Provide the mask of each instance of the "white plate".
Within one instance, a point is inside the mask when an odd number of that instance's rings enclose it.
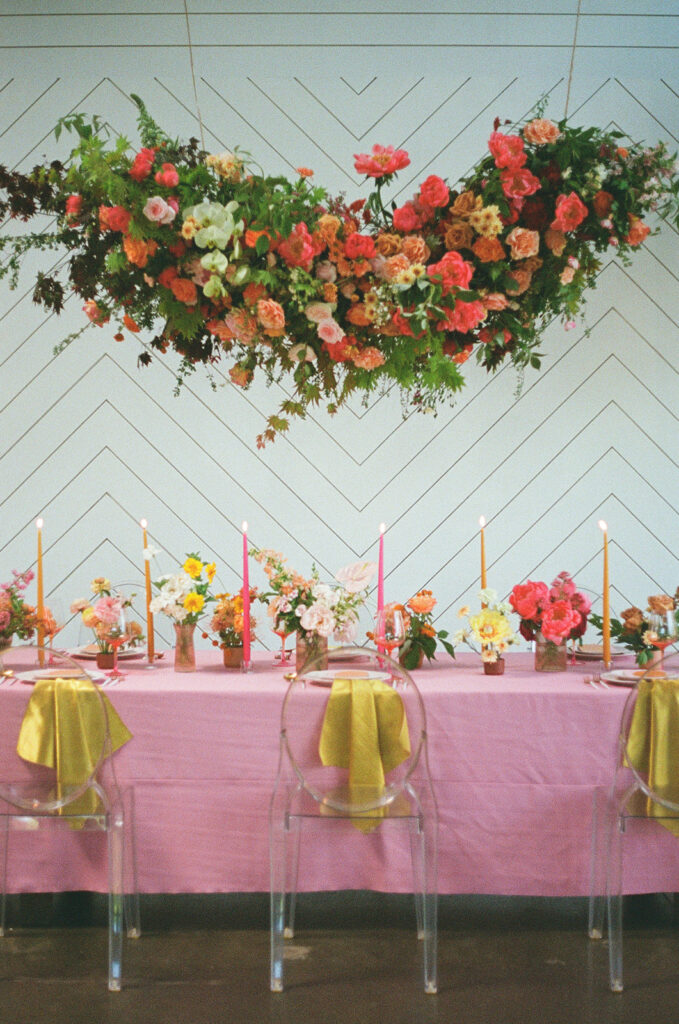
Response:
[[[20,682],[32,685],[41,680],[47,680],[57,678],[80,678],[71,672],[66,665],[61,669],[36,669],[25,672],[16,673],[13,678]],[[83,672],[82,679],[88,678],[98,683],[105,679],[104,673],[96,671],[88,671],[87,673]]]
[[[64,652],[71,657],[86,660],[95,660],[99,651],[96,645],[85,645],[85,646],[70,649]],[[118,660],[145,657],[147,652],[146,646],[141,647],[119,649],[118,656]]]
[[[575,658],[578,660],[592,660],[601,661],[603,656],[603,645],[589,644],[584,644],[575,648]],[[611,657],[618,657],[631,654],[632,652],[623,647],[617,646],[611,647]]]
[[[645,673],[643,670],[625,670],[613,671],[601,674],[600,679],[613,685],[634,686]],[[658,674],[657,669],[652,678],[663,678],[667,673]]]
[[[348,669],[337,669],[335,670],[323,670],[303,675],[298,678],[303,678],[316,685],[322,686],[331,687],[335,679],[363,679],[387,681],[391,679],[390,673],[363,670],[359,669],[354,670]]]

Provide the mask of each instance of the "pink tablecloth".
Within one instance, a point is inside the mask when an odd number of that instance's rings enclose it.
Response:
[[[626,689],[595,690],[583,684],[584,664],[561,674],[534,674],[529,655],[510,655],[504,677],[484,676],[477,658],[465,655],[436,662],[413,674],[425,698],[430,742],[430,763],[440,811],[439,885],[441,893],[489,893],[515,895],[584,895],[588,892],[591,809],[594,788],[608,783],[614,762],[618,726]],[[114,756],[119,780],[134,784],[137,808],[139,880],[141,892],[216,892],[268,890],[268,805],[278,761],[278,731],[281,703],[287,685],[269,654],[257,654],[251,675],[222,669],[216,652],[204,653],[195,674],[174,674],[170,654],[155,672],[127,662],[128,678],[106,692],[135,738]],[[303,847],[299,887],[306,890],[361,888],[398,892],[412,890],[408,841],[398,830],[383,829],[366,836],[349,826],[340,838]],[[13,836],[8,884],[12,891],[106,890],[101,836],[62,835],[60,829],[50,852],[29,832]],[[641,847],[633,835],[627,845],[624,885],[627,892],[679,891],[679,844],[664,829],[655,828],[651,846]],[[0,773],[4,778],[27,696],[25,685],[0,685]]]

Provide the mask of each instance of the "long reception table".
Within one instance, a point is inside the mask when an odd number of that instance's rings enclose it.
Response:
[[[608,785],[614,763],[620,715],[628,691],[624,688],[594,689],[584,683],[587,663],[570,666],[563,674],[534,673],[531,654],[512,654],[503,677],[485,676],[477,656],[441,657],[413,674],[423,695],[428,722],[430,764],[440,815],[439,888],[442,893],[577,896],[588,894],[591,813],[594,788]],[[256,653],[251,674],[223,669],[217,652],[201,652],[196,673],[175,674],[170,651],[153,671],[145,670],[143,662],[125,661],[126,678],[105,691],[134,738],[114,756],[119,782],[135,786],[139,887],[143,893],[252,892],[268,890],[268,806],[278,762],[280,709],[287,684],[271,653]],[[403,892],[412,890],[408,840],[399,830],[381,827],[368,836],[341,822],[342,835],[333,834],[325,843],[302,844],[299,888],[308,891],[351,889]],[[57,829],[46,844],[29,831],[15,834],[10,850],[8,891],[107,890],[103,837]],[[679,846],[675,838],[656,825],[648,842],[632,835],[626,844],[624,883],[625,892],[679,891]],[[6,779],[10,746],[15,743],[28,694],[25,684],[0,685],[0,774]]]

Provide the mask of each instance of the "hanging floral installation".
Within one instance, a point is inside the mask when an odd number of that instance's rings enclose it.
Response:
[[[539,338],[549,321],[560,317],[568,329],[581,306],[585,291],[595,286],[602,253],[615,252],[625,261],[651,231],[643,218],[650,212],[679,224],[679,186],[675,158],[664,146],[623,145],[620,132],[558,124],[538,116],[511,132],[494,123],[486,155],[454,189],[445,178],[431,173],[407,202],[386,204],[382,191],[410,161],[406,151],[378,145],[355,157],[355,169],[373,184],[368,197],[350,203],[314,184],[312,170],[300,167],[294,180],[261,174],[243,153],[205,154],[193,139],[185,144],[169,138],[152,119],[136,96],[141,147],[133,151],[125,138],[109,139],[101,118],[77,114],[59,121],[55,132],[75,132],[78,141],[66,164],[54,160],[25,174],[0,167],[0,215],[25,220],[52,214],[54,228],[0,238],[5,257],[0,273],[15,288],[23,256],[29,251],[53,249],[66,255],[62,270],[38,274],[33,299],[58,314],[69,290],[82,299],[86,318],[121,341],[128,332],[149,338],[139,364],[149,363],[152,349],[179,353],[178,385],[196,365],[225,361],[232,383],[246,389],[257,373],[270,382],[287,380],[289,395],[257,439],[261,446],[318,404],[336,412],[354,392],[368,394],[397,384],[407,409],[433,410],[464,386],[462,365],[471,356],[491,372],[509,359],[517,368],[540,367]],[[80,333],[63,340],[58,351]]]

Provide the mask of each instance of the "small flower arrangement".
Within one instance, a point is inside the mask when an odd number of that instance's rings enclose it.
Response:
[[[351,643],[356,636],[359,609],[364,603],[367,596],[367,589],[377,567],[374,562],[359,562],[340,569],[335,577],[336,583],[332,585],[321,582],[317,569],[313,566],[311,577],[307,579],[288,567],[283,555],[270,549],[251,548],[250,555],[261,564],[268,578],[271,591],[261,596],[268,602],[268,614],[276,630],[284,628],[290,633],[297,632],[309,637],[315,635],[327,638],[333,635],[338,642]]]
[[[153,614],[163,613],[178,623],[195,624],[203,613],[204,606],[216,599],[208,592],[216,572],[215,563],[204,563],[199,554],[189,553],[180,573],[163,575],[153,584],[159,592],[150,603],[150,609]]]
[[[647,664],[657,654],[658,648],[651,643],[653,636],[648,618],[649,613],[662,614],[667,611],[674,611],[679,624],[679,586],[673,598],[665,593],[648,597],[646,613],[634,605],[621,613],[621,620],[610,618],[610,634],[612,639],[634,652],[637,664],[641,667]],[[589,621],[602,633],[603,617],[592,613]]]
[[[433,610],[437,602],[431,590],[422,589],[404,605],[396,605],[392,607],[401,611],[403,616],[406,630],[406,639],[400,650],[399,660],[407,670],[420,667],[424,656],[430,661],[434,658],[438,640],[450,656],[455,657],[454,648],[447,638],[449,633],[444,630],[437,631],[433,625],[432,616]]]
[[[216,606],[210,624],[211,631],[219,636],[219,641],[213,639],[212,644],[223,649],[241,647],[243,643],[244,622],[243,609],[244,604],[242,590],[236,594],[225,593],[216,595]],[[250,615],[250,634],[251,640],[255,640],[256,619]],[[251,603],[260,597],[256,588],[250,588],[250,599]],[[210,634],[204,633],[202,638],[207,639]]]
[[[27,603],[24,598],[24,592],[34,577],[34,573],[30,570],[23,573],[13,570],[13,577],[11,581],[0,584],[0,648],[8,646],[14,634],[24,640],[31,638],[37,626],[37,620],[35,608]]]
[[[515,585],[509,597],[509,603],[521,618],[519,631],[526,640],[540,639],[539,634],[549,643],[560,645],[569,639],[579,639],[585,632],[592,603],[584,594],[577,590],[574,582],[568,572],[560,572],[549,587],[543,582],[530,581]]]
[[[132,599],[119,594],[113,594],[111,581],[102,576],[94,579],[90,585],[95,600],[79,599],[73,602],[70,607],[71,613],[80,613],[83,625],[93,631],[98,650],[103,654],[109,654],[113,652],[111,641],[121,637],[125,638],[121,647],[133,648],[143,642],[144,637],[141,625],[133,619],[127,619],[125,609],[132,606]],[[49,633],[49,625],[45,629]]]
[[[498,602],[496,591],[491,588],[483,588],[478,595],[482,608],[477,614],[471,615],[469,606],[464,606],[458,610],[458,617],[468,619],[468,625],[454,634],[453,644],[465,643],[479,653],[475,645],[479,645],[482,662],[494,665],[510,646],[519,642],[518,638],[511,626],[508,616],[512,610],[512,606],[507,602]]]

